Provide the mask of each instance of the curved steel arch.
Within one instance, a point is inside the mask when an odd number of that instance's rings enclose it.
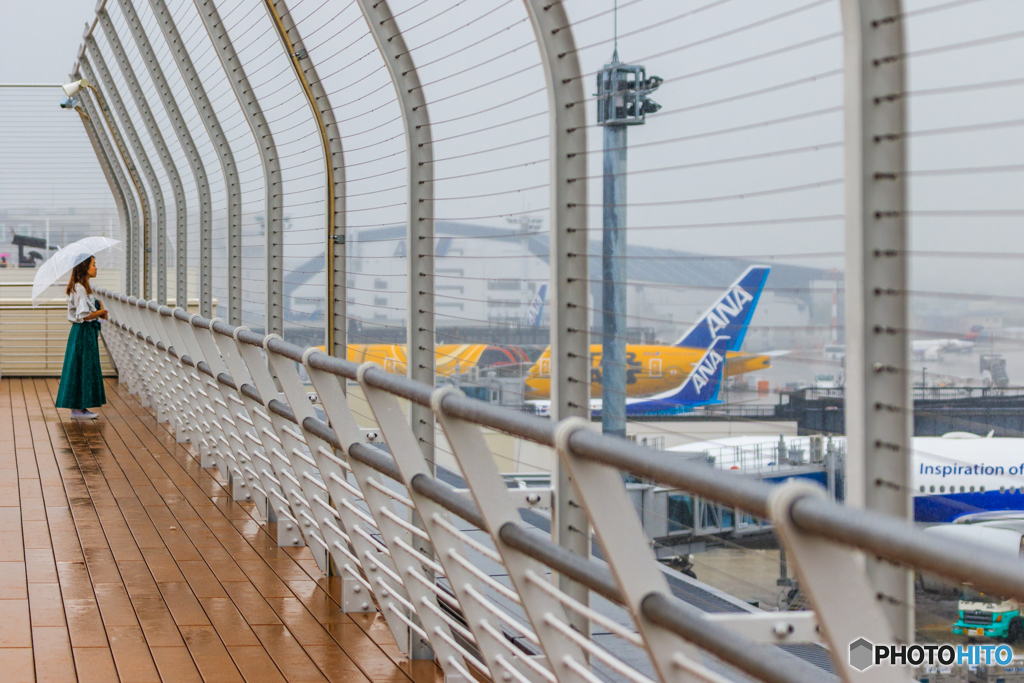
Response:
[[[144,123],[167,175],[175,197],[176,218],[178,226],[187,224],[187,205],[181,180],[177,168],[142,90],[137,77],[109,15],[105,8],[105,2],[97,8],[98,22],[121,70],[122,74]],[[158,274],[158,289],[163,282],[163,297],[162,302],[166,304],[166,227],[161,235],[159,226],[156,238]],[[144,234],[143,287],[147,300],[151,295],[151,271],[149,257],[152,247],[151,235],[146,230]]]
[[[588,308],[587,225],[586,114],[581,103],[587,100],[570,19],[563,4],[542,0],[523,0],[535,31],[546,78],[550,113],[551,217],[550,241],[551,287],[551,419],[556,422],[571,417],[590,418],[590,369]],[[561,546],[582,557],[590,557],[590,536],[587,515],[578,501],[566,468],[559,462],[557,478],[556,538]],[[588,590],[565,576],[559,576],[559,588],[585,604],[588,600]],[[589,634],[589,622],[578,617],[572,623],[582,634]]]
[[[319,129],[324,155],[326,182],[326,304],[326,347],[331,355],[347,358],[346,289],[345,167],[341,136],[329,97],[322,84],[285,0],[265,0],[269,13],[276,26],[297,78],[302,86]]]
[[[431,385],[435,382],[434,317],[434,271],[433,146],[427,104],[414,62],[394,19],[387,0],[357,0],[390,74],[402,114],[407,150],[407,246],[408,256],[407,357],[408,377]],[[425,456],[432,466],[434,461],[434,415],[428,408],[412,404],[410,408],[410,419]]]
[[[126,281],[129,286],[129,291],[139,292],[139,265],[138,260],[140,228],[142,234],[146,234],[148,230],[147,202],[142,201],[144,190],[141,180],[136,175],[136,169],[121,137],[119,130],[108,114],[109,110],[100,91],[94,87],[91,90],[97,101],[96,108],[89,104],[86,110],[92,109],[94,117],[97,107],[102,118],[106,121],[115,145],[139,198],[139,205],[135,203],[136,195],[132,195],[124,178],[122,168],[115,162],[113,166],[120,178],[119,182],[132,197],[128,204],[130,221],[127,238],[128,248],[128,256],[126,264]],[[110,159],[116,159],[110,147],[110,143],[101,123],[97,123],[97,133]],[[76,62],[74,76],[82,75],[80,62]],[[79,56],[80,60],[84,58],[84,51]],[[83,102],[88,102],[87,98],[83,96]]]
[[[85,38],[86,49],[80,59],[80,68],[84,76],[98,87],[102,86],[106,93],[108,102],[112,105],[141,169],[149,184],[153,196],[152,211],[149,215],[154,216],[158,234],[166,227],[166,209],[161,185],[132,120],[126,108],[95,39],[90,33]],[[150,201],[144,185],[139,183],[140,200],[149,208]],[[94,62],[96,67],[96,73],[91,69]]]
[[[83,105],[89,118],[81,117],[84,126],[92,144],[116,199],[120,202],[119,212],[124,223],[126,241],[129,241],[132,228],[131,221],[135,215],[134,196],[129,203],[130,191],[122,185],[126,182],[119,164],[109,156],[109,141],[105,139],[105,132],[101,135],[101,131],[97,129],[98,123],[90,112],[93,108],[87,97],[82,96]],[[129,263],[126,263],[124,276],[127,284],[130,273]]]
[[[208,134],[212,140],[219,159],[224,179],[227,208],[227,297],[228,322],[236,327],[241,324],[242,279],[241,274],[242,239],[241,220],[241,192],[233,152],[217,116],[164,0],[149,0],[150,5],[183,79],[187,86]],[[212,293],[212,281],[204,286],[205,278],[212,274],[212,234],[210,240],[200,239],[200,291]],[[205,300],[201,294],[201,307]]]
[[[282,315],[283,299],[283,199],[281,169],[272,133],[259,105],[258,99],[250,84],[242,63],[234,49],[213,0],[193,0],[205,28],[215,47],[228,81],[236,98],[246,115],[246,120],[254,136],[264,174],[266,211],[266,266],[267,280],[265,329],[267,334],[283,334],[283,319]]]
[[[198,289],[201,315],[212,317],[212,274],[210,266],[210,258],[212,243],[212,216],[209,183],[203,162],[150,42],[131,0],[117,0],[144,62],[174,129],[178,141],[184,151],[195,180],[199,203],[199,222],[201,265],[206,264],[206,268],[200,268]],[[176,273],[176,302],[178,306],[187,301],[188,283],[187,255],[188,229],[187,222],[179,222],[177,226]],[[163,295],[158,295],[158,301],[166,303],[166,256],[164,251],[167,238],[158,236],[158,290],[163,287]]]
[[[407,151],[407,347],[407,373],[409,378],[431,385],[435,382],[434,268],[433,147],[427,104],[414,62],[386,0],[357,0],[368,26],[391,77],[402,114]],[[410,402],[409,417],[413,434],[433,475],[434,469],[435,418],[432,409]],[[433,658],[427,644],[412,642],[409,651],[412,658]],[[423,552],[433,553],[427,545]]]

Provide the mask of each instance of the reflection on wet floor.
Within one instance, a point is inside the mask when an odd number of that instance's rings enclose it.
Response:
[[[69,681],[248,681],[326,681],[408,683],[439,683],[442,674],[433,662],[410,662],[401,656],[379,614],[347,615],[340,610],[340,582],[321,575],[307,548],[279,548],[248,505],[234,503],[215,471],[205,471],[184,447],[114,380],[107,383],[108,404],[96,422],[75,422],[53,407],[56,379],[0,379],[0,655],[4,683],[40,680]]]

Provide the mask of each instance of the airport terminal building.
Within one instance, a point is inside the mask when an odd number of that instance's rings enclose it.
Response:
[[[514,224],[505,229],[458,222],[436,221],[435,230],[436,325],[439,333],[458,327],[470,339],[483,328],[493,328],[496,343],[503,332],[509,336],[522,327],[542,285],[549,283],[549,234]],[[674,343],[753,261],[630,244],[627,253],[627,324],[638,341]],[[806,348],[828,343],[832,336],[833,294],[843,288],[834,271],[768,262],[772,269],[750,327],[744,349],[754,351],[776,348]],[[406,254],[405,225],[350,230],[347,237],[348,265],[348,314],[359,334],[368,340],[379,335],[390,340],[386,330],[404,327]],[[589,252],[591,328],[601,327],[601,241],[591,239]],[[309,296],[297,282],[284,292],[298,298]],[[545,302],[539,327],[545,332],[550,322],[550,311]],[[838,319],[842,321],[842,302],[839,296]]]

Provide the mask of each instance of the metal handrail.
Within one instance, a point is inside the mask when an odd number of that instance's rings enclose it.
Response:
[[[1024,564],[979,546],[950,547],[947,543],[926,535],[907,522],[873,512],[845,507],[833,502],[809,497],[798,498],[787,510],[798,530],[867,552],[897,564],[906,565],[997,593],[1024,599]],[[738,478],[730,474],[683,460],[673,453],[654,450],[587,430],[576,430],[568,440],[574,455],[635,474],[762,517],[771,518],[770,501],[774,486],[758,481]],[[440,410],[449,415],[549,447],[555,447],[555,434],[559,425],[543,418],[495,406],[464,396],[449,394],[439,402]],[[356,379],[359,365],[310,348],[306,349],[274,336],[266,337],[238,327],[233,333],[239,341],[270,350],[346,379]],[[428,407],[435,388],[399,375],[388,373],[381,368],[364,371],[363,379],[373,387]],[[176,317],[180,311],[191,324],[225,333],[210,321],[175,308]],[[246,384],[239,391],[256,391]],[[99,294],[118,297],[104,289]]]
[[[839,652],[853,631],[832,632],[847,615],[822,598],[840,580],[863,599],[872,594],[857,570],[841,579],[836,577],[856,565],[851,549],[999,594],[1024,598],[1024,565],[980,547],[950,547],[900,519],[874,512],[843,507],[825,498],[811,484],[772,485],[726,472],[671,452],[655,450],[589,430],[583,420],[553,421],[472,399],[449,387],[435,388],[368,363],[358,364],[241,327],[98,288],[98,295],[116,299],[112,329],[126,332],[127,357],[153,358],[153,347],[185,366],[184,381],[197,391],[202,385],[228,387],[250,402],[249,416],[264,421],[255,435],[228,435],[240,443],[246,438],[266,438],[266,457],[253,453],[277,472],[241,464],[255,492],[262,493],[278,514],[291,521],[284,544],[317,543],[329,552],[332,538],[313,529],[294,531],[301,524],[315,526],[313,502],[323,505],[316,491],[300,492],[307,480],[321,488],[338,479],[314,459],[331,451],[344,453],[351,468],[368,468],[403,485],[422,519],[435,518],[431,504],[486,532],[499,550],[511,578],[521,560],[534,560],[585,591],[592,591],[631,613],[651,657],[678,664],[689,656],[684,649],[695,645],[751,676],[774,683],[820,681],[829,677],[820,668],[774,646],[784,636],[738,632],[728,623],[715,621],[650,580],[638,583],[621,576],[623,557],[612,552],[608,564],[587,555],[578,555],[512,517],[497,516],[472,461],[460,460],[470,491],[458,489],[409,461],[410,451],[418,451],[411,431],[403,443],[392,421],[377,410],[398,414],[393,399],[403,398],[436,414],[456,452],[461,449],[448,428],[459,423],[492,429],[557,450],[583,473],[597,464],[613,478],[598,486],[620,481],[613,471],[625,471],[771,521],[805,581],[816,615],[804,613],[802,623],[815,618],[822,629],[812,636],[805,625],[801,642],[813,642],[825,636],[839,669],[850,672]],[[330,424],[308,407],[292,362],[305,366],[310,375],[333,376],[343,385],[352,379],[362,385],[394,454],[353,438],[352,426]],[[233,456],[203,451],[218,448],[216,434],[209,439],[201,401],[194,414],[186,407],[181,426],[190,430],[205,466],[236,467]],[[597,536],[617,533],[613,519],[589,508]],[[148,393],[153,404],[173,408],[176,398],[154,393],[137,374],[138,391]],[[677,641],[672,651],[657,648],[649,639],[654,628]],[[370,518],[343,502],[356,517],[370,523]],[[877,628],[875,642],[885,642],[885,628]],[[173,341],[183,345],[180,356],[169,348]],[[235,377],[224,371],[225,362],[242,375]],[[324,532],[342,532],[325,520]],[[455,602],[473,611],[464,595]],[[570,601],[572,592],[552,587]],[[505,552],[517,553],[520,560],[505,559]],[[133,337],[147,343],[141,353]],[[519,593],[526,609],[529,594]],[[539,616],[527,611],[532,624]],[[252,478],[262,476],[262,489]],[[467,621],[480,625],[466,612]]]

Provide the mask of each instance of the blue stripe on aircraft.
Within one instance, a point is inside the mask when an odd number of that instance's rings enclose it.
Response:
[[[914,517],[916,522],[943,523],[952,522],[964,515],[990,511],[1005,511],[1024,510],[1024,494],[1008,491],[1002,494],[997,490],[992,491],[919,495],[914,497]]]

